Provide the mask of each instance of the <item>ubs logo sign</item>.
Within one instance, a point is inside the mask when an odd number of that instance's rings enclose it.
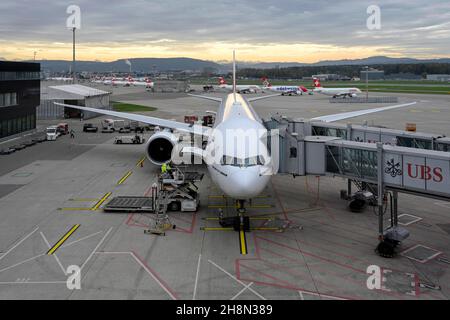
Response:
[[[408,176],[414,179],[419,179],[429,181],[431,180],[439,183],[443,181],[443,172],[442,168],[438,167],[433,168],[429,166],[408,163],[407,166]]]
[[[440,167],[432,167],[427,165],[411,163],[406,163],[406,173],[409,178],[435,182],[440,183],[444,181],[443,169]],[[385,173],[390,175],[392,178],[396,178],[398,176],[402,176],[403,172],[401,162],[396,162],[394,157],[386,162]]]
[[[386,162],[386,166],[385,173],[389,174],[394,178],[403,174],[403,171],[402,171],[400,162],[395,163],[395,161],[392,157],[392,159]]]

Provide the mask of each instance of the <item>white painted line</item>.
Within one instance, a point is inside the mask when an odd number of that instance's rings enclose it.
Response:
[[[402,216],[403,217],[407,217],[416,218],[412,220],[411,221],[406,223],[401,223],[403,222],[398,221],[399,226],[400,225],[407,226],[413,224],[422,220],[424,219],[422,218],[414,215],[408,214],[402,214],[398,216],[399,221]],[[391,219],[388,220],[391,221]]]
[[[109,255],[107,254],[111,255],[124,254],[132,254],[132,252],[95,252],[95,254],[102,254]]]
[[[254,283],[252,282],[250,283],[246,286],[233,297],[229,300],[234,300],[240,296],[245,290],[250,289],[250,286]]]
[[[301,300],[305,300],[305,299],[303,294],[300,290],[299,293]]]
[[[319,293],[309,292],[303,291],[299,291],[299,292],[303,298],[303,294],[311,295],[312,296],[316,296],[322,298],[332,299],[337,300],[349,300],[347,299],[338,297],[330,295],[327,295]]]
[[[61,248],[65,248],[82,241],[85,240],[86,240],[99,234],[103,233],[103,231],[99,231],[99,232],[94,233],[85,237],[79,239],[69,243],[62,245]]]
[[[200,268],[201,260],[201,254],[199,254],[198,262],[197,266],[195,282],[193,296],[192,300],[196,300],[196,296],[198,281]]]
[[[17,247],[27,239],[39,229],[39,227],[36,227],[34,230],[25,237],[12,247],[5,253],[0,257],[0,261],[13,250]]]
[[[434,204],[441,207],[448,208],[446,209],[450,208],[450,202],[435,202]]]
[[[131,255],[136,262],[155,280],[158,284],[173,300],[177,300],[177,299],[164,285],[147,267],[144,263],[142,263],[140,259],[132,252],[95,252],[95,254],[116,255]]]
[[[106,238],[113,229],[113,227],[111,227],[106,233],[94,249],[85,261],[80,268],[80,272],[82,270],[87,263],[92,257],[97,250],[101,245]]]
[[[27,281],[23,282],[17,281],[19,282],[0,282],[0,285],[23,285],[38,284],[42,285],[43,284],[65,284],[68,282],[66,281],[50,281],[30,282]]]
[[[230,277],[243,286],[246,287],[246,284],[235,277],[230,273],[225,270],[221,267],[212,261],[210,260],[207,261],[223,272]],[[247,288],[261,299],[264,300],[266,300],[266,298],[265,298],[253,289],[251,288]]]
[[[55,259],[60,267],[64,275],[67,276],[67,275],[66,271],[56,254],[56,253],[51,254],[55,257]],[[51,249],[52,247],[48,241],[45,236],[41,231],[40,233],[44,241],[48,247],[48,249]]]
[[[172,299],[173,300],[177,300],[177,299],[161,282],[147,267],[146,265],[142,263],[138,257],[132,252],[130,252],[130,253],[138,264],[155,280],[158,284]]]
[[[1,144],[3,144],[13,141],[20,139],[22,137],[18,137],[11,139],[0,143]]]
[[[407,258],[424,264],[425,263],[433,259],[442,254],[444,253],[442,252],[429,247],[419,244],[418,244],[400,253],[400,255],[401,255]],[[406,253],[407,253],[419,247],[423,247],[422,248],[428,249],[435,252],[436,253],[432,255],[423,260],[419,259],[406,255]]]
[[[0,270],[0,273],[11,269],[15,267],[23,264],[36,259],[38,258],[46,255],[46,253],[45,253],[38,255],[34,257],[27,259],[21,262],[17,263],[13,265]]]

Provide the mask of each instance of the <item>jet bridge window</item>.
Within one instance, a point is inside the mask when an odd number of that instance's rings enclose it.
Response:
[[[313,135],[318,136],[327,136],[338,137],[344,139],[346,139],[347,131],[344,129],[332,128],[324,127],[314,126],[313,125],[312,130]]]
[[[349,148],[342,148],[342,159],[341,157],[342,173],[355,176],[362,178],[368,178],[377,179],[377,155],[376,151],[363,150],[359,149]]]
[[[397,145],[399,146],[412,148],[425,149],[431,150],[432,148],[432,143],[430,140],[426,140],[414,138],[405,137],[397,136]]]
[[[438,151],[450,152],[450,144],[440,143],[438,143],[436,149]]]
[[[244,159],[239,158],[235,157],[227,156],[224,155],[221,162],[221,165],[227,165],[239,167],[249,167],[259,165],[264,165],[265,162],[264,157],[260,156],[249,157]]]

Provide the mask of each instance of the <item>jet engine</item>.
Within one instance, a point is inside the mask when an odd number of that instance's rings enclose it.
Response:
[[[149,140],[146,147],[147,156],[149,160],[153,163],[157,165],[161,165],[171,160],[172,156],[172,152],[178,141],[177,137],[169,131],[159,131],[154,134]]]

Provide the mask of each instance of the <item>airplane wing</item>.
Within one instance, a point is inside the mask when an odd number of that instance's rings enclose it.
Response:
[[[358,110],[356,111],[337,114],[329,115],[313,118],[310,120],[315,120],[327,122],[332,122],[347,119],[356,117],[368,114],[395,109],[400,108],[411,106],[416,104],[418,102],[413,102],[411,103],[403,104],[385,107],[376,108],[363,110]]]
[[[189,94],[187,95],[189,96],[202,99],[209,100],[221,103],[223,99],[214,97],[199,95]]]
[[[274,97],[276,96],[280,96],[282,94],[280,93],[276,94],[268,95],[257,97],[247,99],[248,102],[252,102],[254,101],[261,100]]]
[[[184,132],[207,136],[209,135],[210,128],[198,125],[193,125],[180,122],[152,117],[136,114],[120,112],[109,110],[86,107],[77,106],[59,103],[53,103],[59,106],[72,108],[84,111],[86,111],[117,117],[140,122],[157,126],[173,129]]]

